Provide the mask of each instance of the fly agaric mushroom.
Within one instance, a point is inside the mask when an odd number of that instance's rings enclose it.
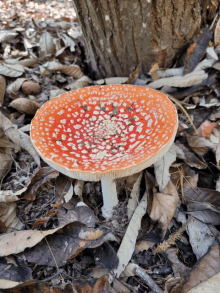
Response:
[[[103,200],[102,214],[106,218],[110,218],[114,208],[118,203],[115,180],[117,178],[131,175],[140,171],[153,164],[167,152],[174,140],[177,128],[177,115],[176,108],[165,95],[149,88],[145,87],[129,85],[111,85],[107,86],[94,86],[65,93],[45,103],[37,112],[31,124],[31,139],[34,146],[40,155],[51,167],[68,176],[77,179],[91,181],[101,181]]]

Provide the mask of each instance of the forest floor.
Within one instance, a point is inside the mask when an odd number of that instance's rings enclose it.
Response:
[[[202,57],[200,62],[195,63],[198,58],[190,55],[183,60],[194,62],[194,69],[188,74],[182,74],[188,65],[186,61],[175,68],[159,69],[156,64],[149,73],[140,73],[138,68],[128,77],[115,77],[92,81],[90,74],[85,72],[85,58],[83,53],[82,32],[71,1],[45,1],[5,0],[0,2],[0,203],[0,292],[21,292],[22,288],[27,292],[141,292],[170,292],[187,292],[200,284],[200,289],[207,293],[206,282],[209,281],[210,286],[220,285],[215,278],[220,272],[220,245],[219,240],[220,214],[220,171],[219,167],[220,155],[220,91],[219,80],[220,60],[220,23],[217,19],[213,27],[214,36],[208,34],[202,37],[208,41],[196,44]],[[132,84],[159,90],[167,94],[178,110],[178,127],[175,141],[168,152],[154,165],[136,174],[118,179],[117,188],[119,203],[111,219],[107,220],[103,217],[101,208],[103,204],[101,183],[77,180],[68,177],[51,168],[38,156],[30,139],[30,124],[36,112],[44,103],[70,91],[95,85],[115,85],[118,91],[123,88],[123,84]]]

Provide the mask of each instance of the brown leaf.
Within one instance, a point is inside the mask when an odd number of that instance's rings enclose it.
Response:
[[[164,236],[166,232],[170,222],[172,219],[178,203],[179,201],[179,197],[176,189],[174,185],[173,185],[170,180],[169,182],[165,189],[163,194],[161,193],[155,193],[154,196],[151,210],[149,211],[148,212],[150,217],[152,221],[162,228]]]
[[[18,92],[21,86],[22,86],[23,82],[27,80],[26,78],[17,78],[15,81],[10,84],[7,88],[7,92],[10,93],[12,92],[13,93],[17,92],[17,90]]]
[[[17,204],[13,202],[9,203],[6,203],[0,202],[0,220],[4,223],[7,228],[6,232],[10,232],[13,231],[13,228],[19,230],[20,230],[23,225],[22,223],[17,216],[16,212],[17,206]]]
[[[48,244],[43,240],[34,247],[29,250],[24,252],[25,256],[29,262],[37,263],[39,265],[43,265],[56,266],[56,263],[59,267],[64,265],[68,260],[73,258],[86,248],[94,248],[101,245],[104,241],[104,231],[98,228],[96,229],[86,227],[82,224],[78,222],[74,222],[67,225],[62,229],[64,233],[58,233],[53,235],[47,236],[47,240]],[[56,261],[55,265],[54,259],[51,255],[51,251],[52,249]],[[39,232],[35,230],[36,233]]]
[[[43,218],[40,218],[35,221],[32,227],[32,231],[33,230],[43,225],[47,222],[49,218],[47,217]]]
[[[85,205],[78,205],[75,207],[66,211],[66,206],[64,203],[65,208],[63,207],[60,209],[59,209],[58,213],[59,225],[63,225],[68,222],[78,221],[84,224],[88,227],[93,227],[94,229],[96,222],[96,218],[94,213],[90,208]]]
[[[0,233],[5,233],[7,229],[5,224],[0,220]]]
[[[209,251],[206,254],[194,267],[185,278],[185,283],[183,286],[181,293],[185,293],[189,291],[191,289],[195,287],[202,282],[206,281],[208,279],[216,274],[220,272],[220,259],[219,242],[216,240]]]
[[[216,48],[220,43],[220,19],[219,19],[216,25],[214,35],[214,41]]]
[[[0,183],[2,179],[6,176],[9,171],[10,171],[13,160],[13,159],[12,155],[8,154],[4,154],[0,153]]]
[[[220,208],[220,192],[216,191],[212,189],[197,187],[198,174],[194,177],[189,179],[192,179],[184,184],[184,191],[185,197],[187,200],[200,202],[202,203],[206,202],[214,206],[216,206]]]
[[[190,151],[182,144],[177,141],[176,144],[183,152],[185,156],[186,157],[180,159],[183,159],[190,167],[194,167],[198,169],[205,169],[207,168],[207,164],[198,159],[198,158],[195,154]],[[176,156],[180,158],[178,155]]]
[[[8,64],[17,65],[21,65],[25,67],[30,67],[38,63],[38,59],[36,58],[29,59],[31,58],[26,59],[22,59],[18,58],[16,59],[12,58],[14,59],[5,59],[5,63]]]
[[[217,124],[209,121],[210,120],[205,120],[200,126],[197,130],[199,136],[201,136],[207,139],[210,139],[210,136],[213,129],[216,125]]]
[[[12,254],[16,254],[21,252],[25,250],[25,248],[32,247],[36,245],[39,242],[45,237],[48,235],[52,234],[59,230],[62,227],[58,227],[58,228],[45,231],[28,230],[12,232],[5,235],[0,235],[0,255],[1,257],[6,256]]]
[[[0,75],[0,106],[3,104],[5,92],[6,86],[6,80],[4,76]]]
[[[13,77],[17,77],[21,76],[24,72],[24,67],[21,65],[14,65],[4,64],[0,64],[0,74],[4,76]]]
[[[26,81],[22,84],[22,88],[21,86],[23,93],[25,93],[27,95],[38,95],[41,91],[41,87],[38,83],[31,81]]]
[[[27,98],[19,98],[14,100],[8,105],[16,109],[17,111],[27,113],[25,114],[35,115],[36,111],[40,108],[40,105],[38,103]]]
[[[58,62],[54,61],[48,63],[46,69],[50,70],[54,70],[56,71],[58,70],[63,73],[70,76],[75,77],[73,78],[78,79],[80,78],[84,75],[79,66],[75,65],[63,65]]]
[[[82,280],[74,280],[74,283],[78,292],[95,293],[107,292],[106,293],[110,292],[109,289],[108,275],[105,275],[96,280],[95,284],[94,281],[95,280],[88,280],[90,279],[85,280],[81,279]]]
[[[31,201],[35,200],[36,196],[36,193],[39,187],[43,184],[44,184],[50,180],[56,178],[59,174],[59,172],[50,167],[43,167],[38,171],[32,179],[30,184],[27,189],[23,195],[24,198]]]
[[[202,222],[193,217],[192,218],[187,225],[187,231],[192,249],[198,260],[203,257],[215,240],[215,235],[216,237],[218,233],[219,234],[218,230],[216,229],[212,226]]]
[[[81,88],[88,86],[92,84],[92,80],[86,76],[82,76],[82,77],[76,80],[76,81],[65,86],[65,89],[69,90],[73,90]]]
[[[139,76],[140,66],[138,65],[134,71],[130,74],[128,80],[124,83],[127,84],[135,84],[135,83]]]
[[[40,49],[40,57],[42,60],[46,58],[51,56],[51,55],[55,53],[55,45],[53,41],[53,38],[50,33],[46,31],[41,36],[39,41]]]
[[[215,150],[216,148],[216,144],[202,137],[195,135],[186,134],[186,137],[189,144],[192,148],[199,156],[203,156],[205,154],[211,149],[211,150]]]
[[[190,269],[188,266],[187,268],[183,263],[182,264],[178,258],[177,253],[177,249],[175,248],[169,248],[164,253],[168,258],[170,260],[174,274],[175,277],[183,277],[187,271],[191,270]]]

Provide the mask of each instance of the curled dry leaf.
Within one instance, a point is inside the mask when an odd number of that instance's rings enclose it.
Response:
[[[5,116],[0,111],[0,125],[3,129],[8,138],[16,144],[28,151],[29,153],[34,159],[38,166],[40,166],[40,160],[39,156],[33,146],[31,142],[29,137],[27,135],[16,129],[16,126]]]
[[[20,199],[19,197],[27,188],[28,187],[24,187],[24,188],[16,192],[14,192],[11,190],[0,190],[0,202],[11,202],[16,201]]]
[[[38,95],[41,91],[41,87],[38,83],[31,81],[24,81],[22,85],[22,92],[26,94],[27,95]]]
[[[165,78],[162,78],[148,84],[148,87],[155,89],[160,88],[163,86],[182,87],[190,87],[194,85],[196,85],[200,83],[207,78],[208,78],[208,74],[203,71],[193,71],[193,72],[184,76],[177,76]]]
[[[91,83],[92,85],[92,81],[89,77],[85,76],[82,76],[82,77],[78,79],[74,82],[65,86],[65,88],[69,90],[73,90],[89,86]]]
[[[40,51],[40,59],[45,59],[46,57],[50,57],[51,55],[55,53],[55,45],[53,41],[53,38],[49,32],[46,32],[42,34],[39,41]]]
[[[13,160],[12,155],[8,154],[4,154],[0,153],[0,183],[2,179],[6,176],[9,171],[10,171]]]
[[[8,229],[7,228],[6,232],[13,231],[13,228],[19,230],[20,230],[23,225],[22,223],[17,216],[16,213],[17,206],[16,203],[12,202],[13,203],[0,203],[0,219],[5,225]]]
[[[0,75],[0,106],[3,104],[5,92],[6,84],[6,80],[4,76]]]
[[[190,293],[199,293],[203,292],[208,293],[218,292],[220,287],[220,273],[217,273],[217,274],[205,281],[199,284],[195,287],[189,291],[187,292]]]
[[[24,67],[21,65],[14,65],[4,64],[0,64],[0,74],[5,75],[3,76],[13,77],[17,77],[21,76],[24,72]]]
[[[161,193],[155,193],[154,196],[152,206],[150,211],[148,211],[150,217],[153,222],[153,223],[157,223],[157,225],[159,225],[163,232],[164,237],[170,222],[172,219],[178,203],[179,203],[179,197],[175,186],[169,180],[169,182],[165,189],[163,194]]]
[[[7,92],[9,93],[13,92],[12,93],[18,92],[16,91],[19,91],[20,88],[24,82],[25,81],[28,79],[24,78],[17,78],[15,81],[10,84],[7,88]]]
[[[203,257],[215,240],[213,233],[210,228],[208,224],[203,223],[195,218],[192,218],[187,225],[187,231],[192,249],[198,260]]]
[[[220,19],[219,19],[216,25],[214,35],[214,40],[215,46],[218,46],[220,43]]]
[[[79,222],[74,222],[69,224],[62,228],[62,233],[58,233],[55,235],[51,235],[47,237],[48,244],[44,241],[42,241],[28,251],[24,252],[26,258],[29,262],[36,263],[39,265],[47,265],[55,267],[57,265],[59,267],[65,265],[67,261],[75,257],[86,248],[94,248],[99,246],[103,244],[104,240],[104,231],[98,228],[97,229],[89,228]],[[55,256],[56,264],[53,257],[51,257],[51,249]],[[44,257],[39,253],[39,251],[43,251]]]
[[[207,168],[207,164],[198,159],[198,158],[194,153],[190,151],[182,144],[177,141],[176,144],[182,151],[183,151],[184,155],[182,158],[178,153],[177,157],[185,161],[185,163],[189,165],[190,167],[194,167],[198,169],[205,169]]]
[[[220,257],[219,242],[216,240],[209,251],[205,254],[203,258],[194,266],[192,270],[190,270],[188,274],[182,279],[176,285],[170,292],[171,293],[177,292],[186,293],[193,288],[197,286],[202,282],[206,281],[207,280],[216,274],[220,272]],[[177,289],[178,287],[179,291]]]
[[[76,44],[74,40],[70,37],[63,33],[59,33],[58,31],[58,35],[60,39],[61,38],[65,45],[65,46],[69,46],[70,47],[70,51],[73,52],[75,51],[75,46]]]
[[[165,70],[160,70],[162,69],[157,70],[157,74],[158,74],[160,78],[163,78],[175,76],[182,76],[184,68],[182,67],[178,68],[169,68]]]
[[[5,63],[8,64],[17,65],[21,65],[25,67],[29,67],[33,66],[38,63],[39,60],[36,58],[32,58],[19,60],[21,59],[19,58],[15,59],[5,59]]]
[[[58,62],[54,61],[50,62],[49,61],[46,67],[47,70],[53,70],[57,71],[57,70],[67,75],[74,77],[76,79],[78,79],[82,77],[83,76],[83,72],[81,70],[79,66],[75,65],[63,65]]]
[[[176,160],[177,152],[178,149],[176,145],[173,144],[167,153],[158,161],[154,164],[155,174],[157,182],[159,186],[161,193],[167,185],[170,179],[170,176],[169,169],[172,163]]]
[[[205,120],[200,126],[197,130],[199,136],[201,136],[207,139],[210,139],[210,136],[213,129],[216,125],[216,123],[212,122],[208,121],[210,120]]]
[[[190,268],[184,265],[178,258],[177,253],[177,249],[173,247],[168,249],[164,253],[168,258],[170,260],[174,274],[175,277],[182,277],[184,276],[186,272],[190,270]]]
[[[17,32],[10,30],[12,31],[8,30],[1,30],[0,33],[0,43],[6,42],[10,40],[15,38],[18,34]]]
[[[25,248],[29,248],[34,246],[38,243],[45,237],[54,233],[62,227],[57,227],[59,228],[52,229],[45,231],[28,230],[20,231],[15,232],[17,233],[12,232],[5,235],[0,235],[0,257],[6,256],[12,254],[16,254],[21,252],[25,250]]]
[[[211,142],[211,141],[206,139],[202,137],[200,137],[196,135],[191,135],[186,133],[186,137],[188,142],[190,146],[199,156],[203,156],[205,154],[210,150],[211,150],[215,151],[217,146],[216,143]]]
[[[40,108],[40,105],[38,103],[27,98],[19,98],[12,101],[9,106],[10,106],[16,109],[17,111],[26,113],[27,114],[34,115],[39,108]]]
[[[59,173],[59,172],[50,167],[44,167],[37,171],[37,172],[35,175],[31,180],[31,182],[28,187],[23,196],[25,199],[33,201],[36,197],[36,193],[39,188],[42,184],[44,184],[50,180],[58,177]]]
[[[145,215],[147,207],[147,192],[145,192],[139,204],[135,210],[128,226],[125,234],[118,251],[117,254],[119,261],[118,267],[111,272],[114,273],[110,275],[109,280],[110,284],[113,280],[113,276],[119,277],[120,275],[128,264],[131,259],[133,253],[135,248],[136,241],[141,224],[142,217]]]

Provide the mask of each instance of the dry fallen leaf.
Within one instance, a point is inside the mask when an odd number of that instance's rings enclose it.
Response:
[[[67,263],[67,261],[75,257],[86,248],[94,248],[99,246],[103,244],[104,240],[104,232],[102,229],[98,228],[95,229],[87,227],[81,223],[76,221],[68,224],[62,228],[62,233],[56,233],[58,234],[49,233],[53,235],[47,236],[47,240],[48,244],[44,241],[42,241],[32,248],[24,252],[25,256],[28,261],[32,263],[36,263],[39,265],[47,265],[55,267],[58,265],[58,267],[62,266]],[[53,251],[55,258],[51,257],[51,250]],[[0,242],[0,248],[1,246],[1,240]],[[43,252],[43,258],[41,253]],[[36,233],[40,231],[35,231]],[[35,237],[35,235],[32,236]]]
[[[216,125],[216,123],[212,122],[208,121],[210,120],[205,120],[200,126],[197,130],[199,136],[204,137],[206,139],[210,139],[210,136],[213,129]]]
[[[6,256],[12,254],[16,254],[21,252],[25,250],[25,248],[29,248],[34,246],[38,243],[45,237],[48,235],[52,234],[59,230],[62,227],[58,227],[58,228],[47,230],[49,231],[44,231],[28,230],[12,232],[4,235],[0,235],[0,255],[1,257]]]
[[[34,176],[31,180],[30,184],[29,184],[27,189],[24,193],[23,196],[26,200],[30,200],[31,201],[35,200],[37,191],[41,186],[52,179],[57,178],[59,174],[59,172],[50,167],[44,167],[39,170],[38,170]]]
[[[25,67],[29,67],[33,66],[38,63],[39,60],[36,58],[20,59],[20,57],[16,59],[12,58],[14,59],[5,59],[5,63],[8,64],[17,65],[21,65]]]
[[[92,80],[88,77],[86,76],[82,76],[82,77],[76,80],[76,81],[65,86],[65,89],[69,90],[73,90],[81,88],[86,87],[92,84]]]
[[[10,40],[15,38],[18,34],[16,31],[8,30],[1,30],[0,33],[0,43],[6,42]]]
[[[31,81],[24,81],[21,88],[22,88],[22,92],[26,94],[27,95],[38,95],[41,91],[41,87],[38,83]]]
[[[219,244],[217,240],[216,240],[209,251],[206,254],[194,267],[188,274],[184,279],[185,283],[182,288],[181,293],[185,293],[189,291],[191,289],[195,287],[202,282],[206,281],[207,280],[211,277],[220,272],[220,257]]]
[[[50,33],[46,31],[41,36],[39,42],[40,49],[40,53],[39,55],[41,60],[43,60],[48,57],[55,53],[55,45],[53,41],[53,38]]]
[[[21,76],[24,72],[24,67],[21,65],[14,65],[4,64],[0,64],[0,74],[4,76],[13,77],[17,77]]]
[[[159,79],[148,84],[148,88],[149,87],[153,89],[161,88],[163,86],[182,87],[190,87],[194,85],[196,85],[200,83],[207,78],[208,78],[208,74],[201,70],[202,71],[197,71],[187,74],[183,76],[176,76],[172,77],[164,78]]]
[[[6,84],[6,80],[4,76],[0,75],[0,106],[3,104],[5,92]]]
[[[190,270],[190,268],[186,266],[181,262],[180,261],[177,255],[177,249],[173,247],[174,248],[171,248],[167,249],[164,253],[168,258],[170,260],[174,274],[175,277],[182,277],[184,276],[186,272]]]
[[[11,202],[16,201],[20,199],[18,196],[19,196],[28,188],[26,187],[22,188],[21,190],[14,192],[11,190],[0,190],[0,202]]]
[[[14,124],[5,116],[0,112],[0,125],[3,129],[5,131],[5,135],[7,135],[10,140],[17,144],[21,147],[28,151],[30,154],[34,159],[38,165],[39,167],[40,165],[40,158],[33,146],[28,135],[25,134],[18,130]]]
[[[148,210],[148,213],[153,223],[154,223],[161,228],[162,228],[163,234],[164,237],[170,222],[172,219],[178,203],[179,203],[179,197],[176,189],[174,185],[173,185],[170,180],[168,184],[164,189],[164,193],[155,193],[153,198],[153,202],[150,210]]]
[[[205,281],[201,283],[200,284],[189,291],[187,292],[190,293],[202,293],[200,292],[211,293],[217,292],[219,291],[220,283],[220,273],[217,274]]]
[[[19,98],[14,100],[8,105],[16,109],[17,111],[27,113],[25,114],[35,115],[36,111],[40,108],[40,105],[38,103],[27,98]]]
[[[55,71],[59,71],[67,75],[74,77],[75,79],[79,79],[80,78],[84,75],[79,66],[75,65],[63,65],[58,62],[54,61],[53,61],[46,63],[46,69],[49,70]]]
[[[13,93],[17,92],[17,90],[18,92],[21,86],[22,86],[23,82],[27,80],[26,78],[17,78],[16,80],[9,85],[8,84],[7,91],[8,93],[12,92]]]
[[[161,192],[162,192],[167,185],[170,179],[170,176],[169,169],[172,163],[176,160],[177,152],[177,146],[173,144],[167,153],[159,160],[154,164],[155,176]]]
[[[211,141],[204,138],[205,137],[200,137],[196,135],[185,134],[188,142],[190,146],[199,156],[203,156],[205,154],[210,150],[216,150],[216,143],[211,142]]]
[[[216,25],[214,35],[214,42],[215,46],[218,46],[220,43],[220,19],[219,19]]]
[[[4,232],[9,232],[14,231],[13,228],[17,230],[20,230],[23,225],[23,224],[19,219],[16,214],[17,204],[13,202],[9,203],[6,203],[0,202],[0,220],[4,223],[7,228],[8,229]]]
[[[182,144],[177,141],[176,144],[183,152],[184,153],[184,157],[182,157],[178,154],[177,153],[177,157],[183,160],[187,164],[191,167],[194,167],[198,169],[205,169],[207,168],[207,164],[206,163],[201,161],[197,156]]]
[[[5,176],[6,176],[9,171],[10,171],[13,160],[13,155],[11,154],[0,153],[0,182],[2,181]]]
[[[187,225],[187,231],[192,249],[198,260],[203,257],[208,250],[210,246],[214,243],[215,239],[215,236],[213,232],[207,224],[203,223],[195,218],[192,218],[190,222]]]

